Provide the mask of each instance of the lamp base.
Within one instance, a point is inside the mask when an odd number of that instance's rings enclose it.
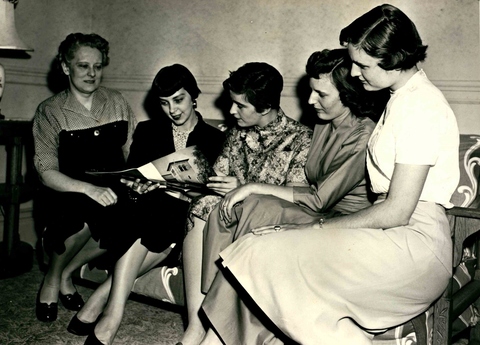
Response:
[[[5,245],[3,242],[0,242],[0,279],[4,279],[14,277],[27,272],[31,270],[33,266],[33,256],[34,252],[32,247],[30,244],[20,241],[14,245],[13,249],[9,256],[7,256]]]

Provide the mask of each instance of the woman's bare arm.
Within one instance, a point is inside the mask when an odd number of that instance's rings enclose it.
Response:
[[[430,168],[428,165],[409,165],[396,163],[390,185],[390,189],[385,201],[359,211],[353,214],[331,218],[324,221],[322,228],[368,228],[387,229],[408,224],[411,216],[417,204]],[[320,225],[316,222],[305,224],[281,224],[281,230],[290,230],[319,229]],[[263,234],[271,232],[273,225],[254,229],[253,233]]]
[[[330,219],[324,223],[324,228],[380,228],[384,229],[407,225],[417,204],[430,168],[428,165],[410,165],[397,163],[395,166],[388,194],[385,201],[374,205],[358,212],[347,216]]]

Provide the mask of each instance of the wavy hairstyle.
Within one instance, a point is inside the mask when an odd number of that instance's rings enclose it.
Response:
[[[306,65],[306,73],[310,78],[319,79],[320,75],[330,75],[333,84],[339,92],[340,100],[344,106],[348,107],[355,116],[367,116],[376,119],[382,112],[389,98],[389,94],[388,90],[374,91],[366,91],[361,83],[358,79],[351,76],[350,72],[352,63],[348,54],[348,50],[344,48],[330,50],[326,49],[314,52],[309,58]]]
[[[341,45],[345,46],[349,43],[358,48],[362,49],[369,55],[380,60],[378,65],[385,70],[392,70],[396,69],[405,70],[412,68],[419,62],[425,60],[428,46],[424,45],[414,23],[399,9],[389,4],[384,4],[374,8],[358,18],[342,30],[339,37]]]
[[[280,96],[283,89],[283,78],[279,71],[272,66],[264,62],[250,62],[242,66],[235,71],[231,72],[229,78],[223,82],[223,86],[226,91],[231,91],[237,94],[244,94],[247,101],[255,107],[256,111],[260,113],[269,108],[278,110],[280,106]]]
[[[61,68],[61,63],[65,63],[69,67],[70,62],[74,57],[77,50],[81,47],[86,46],[97,49],[101,52],[102,56],[102,64],[105,68],[109,63],[109,59],[108,55],[109,51],[109,42],[99,35],[94,33],[89,34],[77,33],[70,33],[61,43],[58,49],[58,53],[56,58],[58,63],[59,68]]]

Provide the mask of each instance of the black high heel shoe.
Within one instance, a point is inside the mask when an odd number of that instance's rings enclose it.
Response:
[[[100,318],[101,314],[94,322],[88,323],[82,322],[82,321],[78,319],[77,314],[74,315],[74,316],[67,327],[67,331],[75,335],[81,336],[85,336],[95,333],[93,332],[95,327],[95,326]]]
[[[79,311],[83,306],[84,302],[80,294],[77,291],[73,294],[69,294],[63,295],[60,291],[59,294],[59,299],[64,307],[69,310],[75,311]]]
[[[95,334],[94,331],[92,331],[87,338],[84,343],[84,345],[106,345],[99,340],[98,339]]]
[[[36,303],[36,316],[39,321],[46,322],[52,322],[56,320],[57,319],[58,311],[58,303],[53,302],[49,304],[40,302],[40,293],[43,286],[43,283],[42,283],[39,290],[37,294]]]

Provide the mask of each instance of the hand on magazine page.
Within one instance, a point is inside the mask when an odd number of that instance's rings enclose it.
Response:
[[[139,167],[116,171],[87,171],[88,174],[103,176],[119,177],[129,182],[123,182],[132,185],[138,180],[137,187],[143,185],[139,188],[152,190],[158,188],[164,188],[184,192],[191,190],[203,190],[207,191],[206,183],[208,182],[208,177],[216,175],[214,171],[204,156],[196,146],[191,146],[163,157],[157,159]],[[145,187],[148,181],[152,182]]]

